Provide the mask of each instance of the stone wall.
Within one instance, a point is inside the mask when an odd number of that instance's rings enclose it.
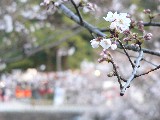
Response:
[[[0,112],[0,120],[76,120],[76,119],[80,114],[80,113],[64,112],[48,112],[44,111],[46,112],[39,111],[41,112],[37,111],[32,112],[26,111],[28,112]]]

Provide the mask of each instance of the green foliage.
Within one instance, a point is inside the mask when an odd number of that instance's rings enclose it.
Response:
[[[9,71],[13,69],[26,69],[33,66],[33,64],[34,64],[32,60],[28,59],[22,59],[24,60],[13,62],[8,64],[6,71]]]
[[[68,56],[67,63],[68,68],[79,68],[79,66],[82,60],[86,59],[91,60],[93,56],[91,55],[93,54],[92,49],[89,42],[86,40],[89,38],[85,39],[85,37],[83,35],[85,34],[81,34],[82,36],[77,35],[77,36],[71,38],[65,43],[61,45],[69,48],[70,47],[75,47],[75,52],[72,56]]]

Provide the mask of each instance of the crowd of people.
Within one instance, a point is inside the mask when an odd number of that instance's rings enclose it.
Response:
[[[107,69],[99,65],[100,66],[96,66],[94,65],[96,64],[83,62],[81,69],[77,70],[70,70],[58,72],[44,72],[36,71],[38,70],[32,68],[22,72],[21,70],[15,70],[10,74],[4,74],[1,76],[0,85],[0,95],[1,101],[6,101],[14,99],[20,100],[21,99],[48,99],[53,100],[54,105],[63,104],[104,104],[106,100],[106,98],[110,98],[109,99],[113,97],[118,96],[118,90],[117,85],[116,83],[115,85],[113,81],[106,80],[106,75],[104,75],[105,72],[108,68]],[[115,94],[111,93],[115,92]]]

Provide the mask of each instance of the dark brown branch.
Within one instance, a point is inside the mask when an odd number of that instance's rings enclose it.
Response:
[[[143,56],[143,51],[139,51],[139,55],[137,59],[136,58],[136,63],[132,72],[132,74],[129,78],[129,80],[128,78],[126,83],[121,90],[120,95],[123,96],[126,90],[129,86],[131,82],[135,77],[137,72],[138,67],[140,64],[140,62]]]
[[[153,26],[160,27],[160,23],[158,22],[147,22],[142,24],[145,26]]]
[[[73,5],[75,9],[80,20],[80,25],[83,25],[83,20],[79,10],[77,6],[73,0],[71,0],[71,2]]]
[[[120,76],[120,79],[125,82],[126,82],[128,81]]]
[[[160,65],[158,66],[157,67],[146,72],[135,76],[135,78],[148,74],[151,72],[155,71],[156,70],[160,69]]]
[[[109,32],[111,30],[107,28],[102,28],[104,29],[98,29],[102,32]]]
[[[134,67],[134,65],[129,55],[124,46],[120,40],[118,40],[119,43],[123,49],[126,55],[127,56],[130,63],[133,69]]]
[[[153,55],[159,56],[160,58],[160,51],[156,51],[147,49],[146,48],[142,48],[143,52],[146,53]],[[140,48],[135,46],[129,45],[124,45],[125,48],[129,50],[135,51],[139,51],[140,49]],[[117,47],[121,48],[123,47],[119,46]]]
[[[115,77],[116,75],[120,86],[120,89],[122,89],[122,87],[121,78],[117,69],[117,67],[114,61],[112,56],[111,55],[110,53],[109,55],[111,59],[110,62],[112,63],[115,74]]]

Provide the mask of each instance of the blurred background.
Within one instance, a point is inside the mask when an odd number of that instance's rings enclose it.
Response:
[[[150,120],[160,120],[160,69],[145,76],[138,78],[133,81],[131,86],[123,97],[120,97],[119,92],[120,92],[118,83],[116,77],[111,78],[107,77],[107,74],[112,71],[112,66],[108,63],[97,63],[101,49],[91,49],[90,40],[93,39],[90,33],[63,15],[61,11],[57,10],[47,10],[39,5],[43,1],[39,0],[1,0],[0,3],[0,120],[28,120],[32,119],[37,120],[129,120],[137,120],[141,119]],[[90,23],[100,28],[106,28],[108,23],[103,20],[108,11],[113,11],[126,12],[131,14],[133,19],[140,21],[140,20],[149,21],[148,17],[143,12],[144,9],[151,9],[154,14],[160,13],[160,1],[158,0],[103,0],[90,0],[89,2],[95,3],[98,6],[96,11],[88,13],[83,10],[81,10],[83,18]],[[132,69],[125,55],[121,53],[121,50],[117,50],[112,53],[116,63],[118,63],[122,76],[127,77],[131,74]],[[159,27],[145,27],[146,31],[153,33],[153,40],[145,42],[144,47],[154,50],[160,51],[160,42]],[[160,59],[155,56],[145,54],[141,66],[138,72],[144,72],[160,64]],[[137,53],[129,51],[134,60]],[[70,9],[74,10],[72,5],[69,3],[65,3]],[[160,17],[156,17],[153,21],[160,22]]]

